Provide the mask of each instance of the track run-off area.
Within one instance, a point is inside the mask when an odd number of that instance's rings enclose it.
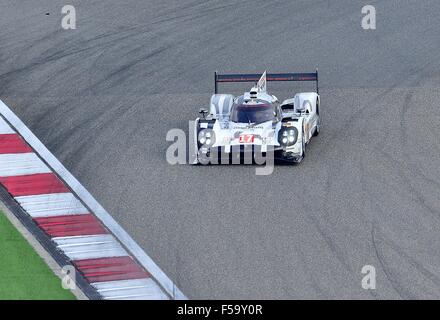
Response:
[[[244,1],[160,0],[92,1],[74,0],[70,4],[76,8],[76,30],[64,30],[61,25],[63,1],[0,0],[0,97],[66,167],[93,195],[189,298],[260,299],[324,298],[385,299],[440,298],[440,112],[439,108],[440,92],[440,2],[432,0],[342,1]],[[308,147],[305,161],[298,166],[280,165],[268,176],[255,175],[255,166],[212,166],[170,165],[166,160],[167,132],[174,127],[188,131],[188,121],[197,118],[199,107],[207,107],[212,93],[214,70],[224,73],[293,72],[313,72],[317,67],[319,71],[323,125],[321,133]],[[301,90],[314,89],[293,84],[268,83],[268,90],[282,100]],[[362,268],[367,264],[376,268],[376,290],[362,289]],[[376,7],[376,30],[364,30],[361,24],[365,4]],[[221,86],[221,92],[242,93],[248,86]]]

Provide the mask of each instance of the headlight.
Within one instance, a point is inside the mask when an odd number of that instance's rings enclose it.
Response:
[[[293,128],[289,128],[281,129],[279,133],[279,141],[281,145],[286,146],[290,146],[295,144],[297,140],[298,135],[298,131],[294,126]]]
[[[198,141],[201,145],[210,146],[214,144],[215,140],[215,136],[214,132],[210,129],[204,129],[200,131],[198,135]]]

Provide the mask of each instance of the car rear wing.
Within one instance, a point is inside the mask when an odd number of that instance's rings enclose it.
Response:
[[[310,73],[274,73],[266,75],[266,81],[270,82],[275,81],[316,81],[316,91],[319,95],[318,73],[317,69],[316,72]],[[218,92],[218,84],[221,83],[246,82],[258,82],[262,74],[219,74],[215,71],[215,94],[219,93]]]

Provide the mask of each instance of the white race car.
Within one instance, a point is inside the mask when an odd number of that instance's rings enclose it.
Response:
[[[275,159],[298,163],[304,159],[307,145],[310,141],[312,136],[317,136],[321,128],[321,113],[318,80],[318,72],[310,73],[262,74],[215,74],[215,93],[211,98],[209,110],[203,108],[199,111],[202,116],[196,119],[194,129],[193,141],[195,153],[192,158],[194,164],[223,163],[249,163],[256,162],[258,154],[264,159],[271,151]],[[285,100],[280,104],[276,97],[267,93],[266,83],[273,81],[316,81],[316,92],[309,92],[297,93],[294,97]],[[218,83],[228,82],[254,82],[255,84],[250,91],[236,97],[230,94],[218,94]]]

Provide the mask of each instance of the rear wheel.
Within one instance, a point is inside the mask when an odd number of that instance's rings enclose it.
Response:
[[[317,124],[315,130],[313,134],[313,136],[318,136],[320,132],[321,122],[321,116],[319,108],[319,99],[316,103],[316,110],[318,118]]]

